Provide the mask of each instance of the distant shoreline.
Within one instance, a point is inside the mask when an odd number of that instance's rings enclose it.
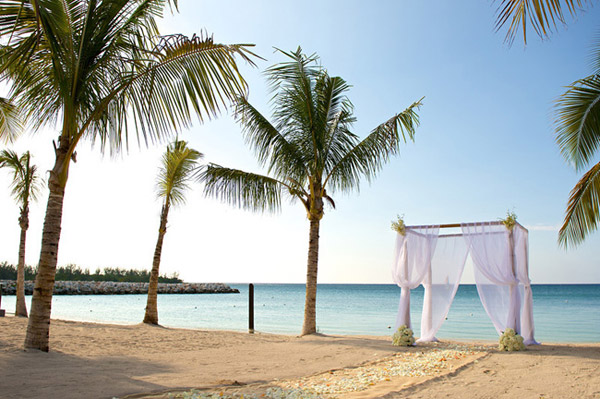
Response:
[[[53,295],[124,295],[147,294],[148,290],[148,283],[130,282],[109,282],[103,281],[99,282],[91,281],[56,281],[54,287]],[[214,294],[239,293],[239,290],[222,283],[158,283],[158,294]],[[16,291],[16,280],[0,280],[0,284],[2,287],[2,295],[15,295]],[[32,295],[34,283],[33,281],[25,281],[25,295]]]

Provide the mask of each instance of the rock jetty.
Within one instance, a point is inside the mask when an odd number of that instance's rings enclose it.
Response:
[[[122,282],[69,281],[55,281],[53,294],[58,295],[113,295],[146,294],[148,291],[148,283]],[[239,293],[239,290],[232,288],[226,284],[218,283],[158,283],[158,294],[205,294],[228,293]],[[16,289],[16,281],[12,280],[0,280],[3,295],[15,295]],[[25,286],[25,295],[32,295],[34,282],[32,281],[26,281]]]

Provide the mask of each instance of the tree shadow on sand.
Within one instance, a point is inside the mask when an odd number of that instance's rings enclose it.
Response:
[[[131,394],[137,392],[163,390],[167,387],[142,380],[154,374],[172,371],[170,367],[157,363],[130,358],[112,356],[87,358],[56,352],[47,353],[35,351],[19,352],[21,353],[10,352],[0,353],[0,396],[7,399],[36,398],[50,398],[59,397],[63,399],[76,398],[111,398]]]

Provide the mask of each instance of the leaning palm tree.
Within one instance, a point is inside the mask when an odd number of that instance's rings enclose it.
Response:
[[[31,164],[31,156],[29,150],[19,157],[14,151],[8,150],[3,150],[0,154],[0,168],[4,167],[12,169],[13,178],[11,185],[13,196],[19,205],[20,209],[19,225],[21,229],[18,258],[17,274],[16,303],[15,316],[27,317],[27,309],[25,301],[25,293],[24,289],[25,279],[24,271],[25,265],[26,234],[29,227],[29,202],[37,200],[41,189],[37,167]]]
[[[55,163],[49,174],[49,196],[42,236],[41,252],[24,347],[48,351],[52,293],[55,277],[64,198],[71,161],[75,162],[77,145],[83,138],[98,143],[103,150],[118,151],[127,146],[132,135],[141,143],[161,141],[183,127],[190,126],[193,113],[201,119],[214,116],[232,99],[246,91],[246,84],[239,72],[236,61],[237,56],[253,65],[248,45],[224,45],[215,43],[210,36],[159,35],[156,20],[167,6],[177,6],[177,0],[3,0],[0,14],[0,80],[10,85],[10,98],[36,130],[43,125],[60,126],[60,132],[54,145]]]
[[[600,37],[598,37],[594,53],[594,63],[595,69],[592,75],[572,83],[564,94],[558,99],[557,106],[556,139],[564,157],[577,171],[581,171],[592,163],[600,148]],[[591,232],[597,229],[600,219],[600,162],[594,165],[583,176],[571,191],[563,225],[559,231],[559,243],[566,248],[570,245],[574,246],[582,243]]]
[[[204,156],[199,152],[188,147],[186,141],[176,140],[168,146],[166,151],[163,155],[162,164],[159,170],[157,185],[157,194],[159,198],[163,199],[157,243],[155,248],[148,290],[147,303],[143,322],[149,324],[158,324],[158,317],[157,300],[159,271],[163,242],[167,227],[168,214],[171,206],[176,206],[185,203],[185,193],[189,188],[189,183],[199,170],[198,161]]]
[[[349,86],[341,77],[330,77],[326,70],[317,65],[317,56],[305,56],[299,47],[296,52],[281,52],[291,60],[268,68],[267,73],[275,95],[273,99],[274,112],[272,124],[242,97],[237,101],[236,114],[248,142],[255,152],[259,162],[267,168],[268,176],[231,169],[212,164],[201,173],[201,180],[205,182],[205,193],[235,205],[255,211],[276,210],[280,208],[282,194],[301,202],[305,209],[310,223],[304,320],[302,335],[316,333],[316,301],[320,222],[324,214],[324,201],[335,206],[331,193],[358,189],[360,179],[364,177],[369,181],[374,178],[391,156],[398,153],[401,141],[413,140],[418,120],[416,109],[421,105],[420,100],[377,127],[363,141],[350,130],[355,119],[352,104],[346,96]]]
[[[496,30],[497,31],[507,24],[509,26],[505,37],[505,41],[512,44],[519,30],[522,30],[525,45],[527,41],[527,26],[530,25],[538,36],[545,39],[556,28],[558,24],[565,24],[566,20],[565,16],[567,13],[574,17],[584,5],[594,3],[590,0],[499,0],[500,4],[497,9]]]

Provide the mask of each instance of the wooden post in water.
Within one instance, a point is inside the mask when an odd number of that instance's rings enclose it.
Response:
[[[251,282],[249,285],[249,333],[252,334],[254,333],[254,286]]]

